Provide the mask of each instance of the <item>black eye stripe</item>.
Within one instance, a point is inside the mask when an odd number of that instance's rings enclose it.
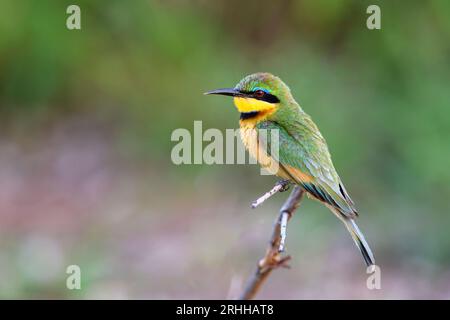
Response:
[[[271,94],[265,93],[265,95],[258,99],[261,100],[271,103],[279,103],[280,101],[276,96]]]
[[[263,96],[259,97],[254,93],[256,92],[242,92],[243,94],[247,96],[258,100],[265,101],[269,103],[279,103],[280,101],[276,96],[266,92],[265,91]]]

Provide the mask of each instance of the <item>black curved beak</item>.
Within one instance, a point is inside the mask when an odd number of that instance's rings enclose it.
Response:
[[[210,91],[203,93],[206,95],[215,94],[219,95],[232,96],[242,96],[242,93],[239,91],[233,88],[221,88],[223,89],[218,89]]]

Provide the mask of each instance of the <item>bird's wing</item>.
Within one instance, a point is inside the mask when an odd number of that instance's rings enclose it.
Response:
[[[333,166],[326,142],[313,122],[309,120],[311,123],[302,124],[304,123],[295,122],[289,131],[278,123],[271,121],[266,121],[260,122],[257,126],[258,131],[265,129],[270,133],[263,135],[258,136],[267,137],[264,142],[260,137],[262,143],[267,149],[267,153],[277,160],[280,166],[283,170],[290,178],[303,187],[306,191],[319,200],[324,202],[335,208],[346,217],[355,217],[357,213],[353,202],[347,193],[340,179]],[[279,141],[278,156],[272,146],[271,131],[272,129],[278,129]]]

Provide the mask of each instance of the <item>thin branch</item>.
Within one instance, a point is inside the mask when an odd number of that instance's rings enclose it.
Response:
[[[278,250],[280,252],[284,252],[285,247],[285,243],[287,235],[287,224],[290,217],[290,214],[286,212],[282,212],[280,222],[280,242]]]
[[[305,192],[298,186],[296,186],[291,193],[289,197],[285,202],[280,210],[280,213],[275,222],[271,238],[265,256],[260,260],[254,273],[248,282],[244,290],[239,299],[246,300],[254,298],[267,278],[273,270],[279,267],[289,267],[287,264],[291,257],[289,256],[282,256],[280,253],[284,251],[285,245],[287,222],[292,216],[294,212],[298,207]]]
[[[261,204],[272,196],[278,192],[283,192],[288,190],[291,182],[288,180],[282,180],[277,182],[273,188],[262,196],[253,202],[252,203],[250,207],[255,208]]]

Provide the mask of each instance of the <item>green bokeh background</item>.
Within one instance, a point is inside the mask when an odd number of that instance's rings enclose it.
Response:
[[[336,166],[361,214],[359,223],[373,249],[382,272],[382,290],[368,291],[363,262],[342,225],[322,205],[306,199],[289,226],[288,251],[293,257],[290,270],[275,271],[258,298],[450,298],[450,205],[450,2],[445,0],[424,1],[234,1],[51,1],[6,1],[0,5],[0,298],[235,298],[259,257],[263,254],[277,210],[288,194],[279,194],[254,212],[249,207],[249,203],[272,186],[276,178],[259,175],[257,165],[174,165],[170,160],[171,134],[176,127],[192,130],[194,120],[203,120],[203,128],[237,128],[238,115],[229,99],[203,96],[205,90],[235,85],[244,75],[259,71],[273,72],[287,82],[297,100],[317,123],[328,142]],[[67,265],[78,264],[82,271],[82,289],[70,291],[65,287]],[[367,6],[375,3],[381,7],[382,30],[366,29]],[[80,5],[82,30],[66,29],[67,5]]]

